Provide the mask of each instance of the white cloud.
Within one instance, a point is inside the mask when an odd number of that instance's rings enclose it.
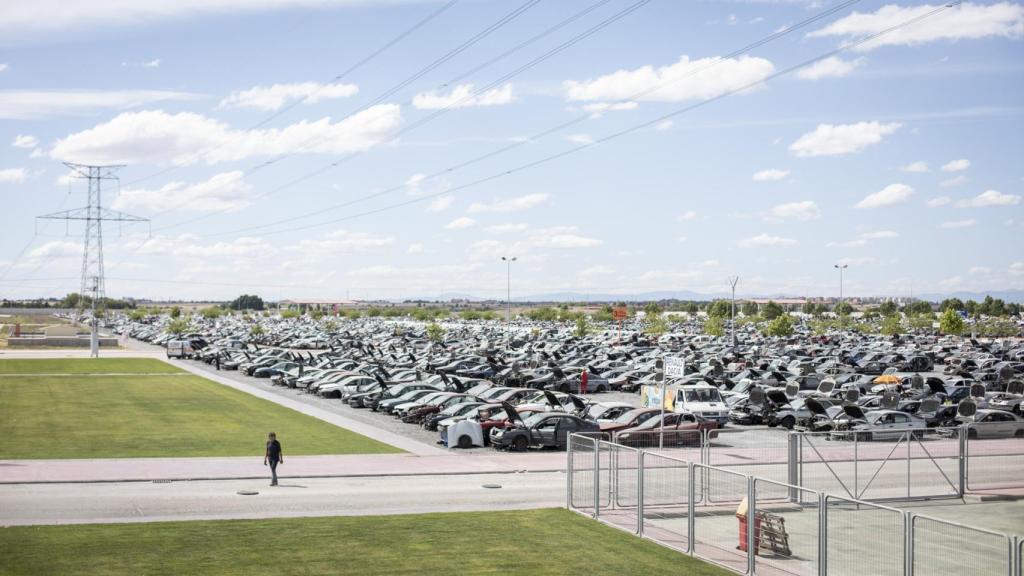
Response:
[[[926,162],[922,161],[916,161],[901,167],[901,170],[905,172],[918,173],[922,173],[929,172],[929,168]]]
[[[599,114],[610,111],[619,111],[632,110],[638,108],[638,103],[633,101],[628,101],[624,102],[598,102],[584,105],[582,110],[595,114]]]
[[[458,229],[463,229],[471,227],[476,224],[476,220],[466,217],[460,217],[448,223],[444,228],[453,230]]]
[[[838,264],[843,265],[861,266],[862,265],[873,264],[877,262],[877,259],[873,257],[855,257],[853,258],[842,258],[837,261]]]
[[[302,82],[304,83],[276,84],[268,86],[256,86],[246,90],[233,92],[219,103],[219,108],[248,108],[266,111],[274,111],[294,101],[300,101],[306,104],[313,104],[323,100],[349,97],[358,93],[358,86],[354,84],[323,84],[315,82]]]
[[[738,246],[742,248],[759,247],[768,247],[789,246],[797,244],[796,240],[789,238],[774,236],[763,233],[759,235],[742,239],[738,241]]]
[[[412,254],[420,254],[424,252],[424,245],[420,243],[410,243],[407,249],[407,253]]]
[[[86,90],[2,90],[0,94],[0,119],[29,120],[74,115],[89,115],[105,110],[123,110],[165,101],[192,101],[202,98],[201,95],[184,92],[153,90],[132,90],[110,91]]]
[[[777,205],[773,207],[769,214],[771,218],[780,219],[794,219],[802,221],[807,221],[819,219],[821,215],[818,206],[812,201],[801,201]]]
[[[551,248],[587,248],[599,246],[604,242],[595,238],[581,236],[570,231],[553,231],[551,234],[544,230],[540,230],[529,238],[529,243],[533,246]]]
[[[868,244],[868,240],[864,239],[856,239],[852,240],[840,242],[832,241],[826,244],[827,247],[842,247],[847,248],[862,247]]]
[[[47,258],[74,257],[81,257],[83,250],[83,244],[79,242],[75,242],[63,240],[56,240],[47,242],[32,250],[28,253],[28,257],[32,259]]]
[[[962,171],[967,169],[971,166],[971,162],[967,159],[958,159],[949,162],[942,166],[940,170],[947,172],[951,172]]]
[[[662,102],[676,102],[707,99],[760,81],[775,71],[774,65],[766,59],[746,56],[724,59],[717,57],[705,58],[691,61],[685,54],[676,63],[656,68],[650,65],[631,70],[619,70],[610,74],[582,81],[569,80],[563,83],[567,99],[573,101],[612,101],[635,100]]]
[[[766,169],[755,173],[752,177],[753,180],[761,182],[768,181],[779,181],[785,179],[791,173],[790,170],[778,169]]]
[[[864,60],[861,58],[854,60],[844,60],[836,56],[832,56],[827,58],[820,60],[809,66],[798,70],[796,74],[798,78],[809,80],[817,80],[823,78],[838,77],[842,77],[847,75],[855,69],[863,64]]]
[[[819,124],[813,132],[806,133],[789,146],[789,150],[799,157],[806,157],[840,155],[858,152],[871,145],[881,142],[883,136],[892,134],[902,125],[898,123],[880,123],[876,121],[843,125]]]
[[[951,221],[944,222],[939,226],[942,228],[952,229],[961,228],[973,227],[976,223],[976,219],[965,219],[967,220]]]
[[[300,8],[319,8],[329,6],[364,5],[366,0],[177,0],[173,2],[162,0],[92,0],[88,2],[68,2],[61,0],[35,0],[31,2],[0,2],[0,37],[12,36],[74,28],[116,25],[124,26],[197,16],[227,14],[233,15],[251,12],[264,12],[277,9]]]
[[[987,274],[992,272],[991,268],[980,266],[973,266],[968,268],[968,272],[973,275],[978,274]]]
[[[311,122],[305,120],[280,129],[250,130],[236,130],[223,123],[198,114],[186,112],[170,114],[159,110],[123,113],[107,122],[63,138],[56,143],[50,153],[53,158],[92,164],[138,164],[149,163],[187,165],[202,161],[208,164],[240,160],[254,156],[275,155],[303,152],[337,154],[365,150],[386,139],[401,123],[400,107],[392,103],[373,107],[335,123],[326,118]]]
[[[660,131],[664,131],[670,129],[674,124],[673,119],[667,119],[660,122],[655,125],[655,130]]]
[[[26,179],[27,171],[23,168],[8,168],[6,169],[0,169],[0,183],[21,183]]]
[[[474,85],[470,83],[456,86],[447,94],[442,94],[436,91],[422,92],[415,95],[412,102],[413,106],[418,109],[436,109],[495,106],[507,104],[513,102],[512,85],[508,84],[479,94],[473,92]]]
[[[0,63],[0,72],[2,72],[6,71],[9,67],[10,66],[6,63]]]
[[[443,195],[445,196],[440,196],[431,200],[427,207],[427,211],[434,212],[438,212],[443,211],[450,207],[454,201],[454,196],[450,195]]]
[[[914,189],[907,185],[898,183],[886,186],[885,188],[878,192],[870,194],[858,203],[855,206],[862,209],[882,207],[905,203],[914,192]]]
[[[114,208],[120,210],[139,210],[162,211],[172,209],[203,212],[212,211],[237,210],[248,206],[251,202],[252,186],[245,181],[243,171],[233,171],[218,174],[203,182],[191,185],[181,182],[171,182],[156,190],[123,188],[113,203]]]
[[[334,254],[362,252],[389,246],[394,243],[394,238],[375,235],[371,233],[342,230],[336,230],[317,238],[300,240],[297,244],[288,247],[288,249],[305,255],[314,255],[318,256]]]
[[[148,68],[155,68],[160,66],[161,60],[159,59],[155,59],[142,63],[142,66]]]
[[[969,178],[965,175],[961,174],[951,178],[940,182],[939,186],[945,188],[953,187],[961,185],[967,182]]]
[[[528,225],[524,223],[511,223],[509,224],[492,225],[484,228],[485,232],[496,234],[501,234],[519,232],[525,231],[528,227]]]
[[[529,209],[546,203],[549,198],[547,194],[534,193],[522,196],[501,200],[488,204],[476,202],[470,205],[468,209],[468,213],[480,213],[495,212],[500,213],[515,212]]]
[[[426,175],[418,172],[406,180],[404,184],[406,187],[409,195],[416,196],[422,194],[421,183],[426,179]]]
[[[972,208],[998,206],[1011,206],[1020,204],[1022,196],[1013,194],[1007,194],[994,190],[988,190],[974,197],[958,201],[955,205],[960,208]]]
[[[39,142],[35,136],[18,134],[15,137],[12,142],[12,146],[19,148],[35,148]]]
[[[953,41],[991,37],[1020,38],[1024,33],[1024,6],[1006,2],[984,5],[967,2],[959,6],[918,21],[914,25],[897,29],[856,47],[857,51],[866,51],[887,45],[901,45],[908,46],[943,40]],[[872,13],[854,13],[831,23],[823,28],[810,33],[809,37],[839,36],[854,40],[881,32],[906,21],[921,17],[939,7],[925,4],[905,8],[889,4]]]
[[[679,215],[677,219],[682,222],[689,221],[696,219],[697,215],[695,211],[689,210],[691,211],[686,211]]]
[[[577,144],[586,145],[592,144],[594,141],[592,137],[588,134],[584,134],[572,134],[565,137],[567,141]]]
[[[1014,262],[1009,266],[1009,270],[1010,275],[1017,276],[1024,275],[1024,262]]]
[[[583,270],[578,273],[579,276],[587,277],[611,275],[616,271],[608,266],[598,265]]]

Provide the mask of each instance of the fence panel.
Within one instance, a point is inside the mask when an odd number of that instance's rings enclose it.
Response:
[[[1013,561],[1012,543],[1009,536],[920,515],[914,515],[911,520],[911,538],[912,552],[911,575],[958,574],[1000,575],[1010,574]]]
[[[706,435],[706,458],[703,463],[712,466],[734,470],[741,473],[785,483],[791,481],[788,476],[789,454],[788,434],[779,433],[767,433],[763,430],[752,430],[740,428],[707,430]]]
[[[1024,467],[1024,427],[1017,428],[1021,423],[975,423],[967,427],[967,462],[966,467],[967,489],[973,491],[985,491],[1007,489],[1024,488],[1024,476],[1020,472]]]
[[[594,494],[595,484],[595,462],[597,451],[597,440],[574,434],[570,438],[568,451],[570,492],[568,500],[571,508],[590,515],[594,514],[595,498]]]
[[[610,497],[606,508],[601,508],[600,517],[603,521],[628,531],[637,532],[639,522],[638,513],[639,483],[638,479],[639,469],[639,450],[607,442],[600,442],[599,452],[608,454],[608,474],[601,473],[602,482],[607,482],[608,493]]]
[[[878,505],[827,495],[825,499],[824,522],[825,537],[824,562],[827,574],[831,576],[861,576],[867,574],[875,576],[904,576],[906,564],[906,519],[903,511]]]
[[[820,529],[819,496],[816,492],[755,477],[754,482],[755,503],[755,535],[757,554],[755,558],[755,571],[760,574],[786,574],[802,576],[817,576],[819,569],[819,539]],[[779,493],[788,494],[788,497],[778,498]]]
[[[683,552],[689,551],[689,465],[686,461],[665,455],[646,452],[643,457],[643,534],[647,537]]]
[[[614,437],[614,442],[627,446],[650,451],[655,451],[688,461],[701,462],[701,457],[704,439],[703,432],[698,430],[668,430],[664,431],[651,431],[619,432]]]
[[[739,518],[738,512],[749,495],[749,478],[741,473],[695,464],[693,468],[693,476],[695,499],[693,510],[693,530],[692,535],[693,553],[704,559],[741,573],[747,573],[748,561],[747,543],[740,526],[746,523],[746,511],[743,518]],[[706,496],[700,503],[700,493]]]

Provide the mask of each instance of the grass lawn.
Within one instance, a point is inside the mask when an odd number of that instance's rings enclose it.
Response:
[[[42,374],[91,370],[94,360],[0,360],[0,459],[122,458],[131,457],[262,456],[267,431],[276,431],[287,455],[394,453],[399,449],[245,393],[187,373],[163,375],[131,376],[83,375],[79,376],[9,375],[26,373],[26,366]],[[154,371],[181,372],[157,360],[109,359],[94,369],[116,373]]]
[[[79,358],[77,359],[6,359],[0,360],[0,375],[7,374],[92,374],[123,373],[134,374],[157,373],[185,373],[182,369],[157,359],[141,358]]]
[[[215,521],[0,528],[0,574],[211,575],[351,574],[356,575],[426,574],[435,575],[488,574],[572,575],[683,574],[694,576],[725,575],[729,572],[562,509],[385,516]]]

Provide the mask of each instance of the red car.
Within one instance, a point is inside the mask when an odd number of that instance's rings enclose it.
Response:
[[[660,409],[656,408],[637,408],[625,412],[613,421],[600,423],[601,432],[612,434],[625,429],[637,427],[646,422],[660,413]]]
[[[692,414],[682,413],[666,413],[663,420],[657,417],[649,418],[642,424],[635,427],[622,430],[615,435],[615,441],[620,444],[632,446],[656,446],[660,444],[664,446],[700,446],[702,442],[703,431],[717,429],[718,425],[715,421],[706,420]],[[665,432],[662,438],[661,431]]]

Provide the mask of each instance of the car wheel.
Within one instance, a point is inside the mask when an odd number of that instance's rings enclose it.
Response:
[[[1024,438],[1024,429],[1017,429],[1014,435],[1015,438]]]
[[[463,435],[459,437],[457,444],[458,448],[463,449],[467,449],[472,448],[473,444],[471,438],[467,435]]]
[[[860,433],[857,438],[860,441],[871,441],[873,437],[871,432],[865,432],[864,433]]]
[[[1012,411],[1015,415],[1020,416],[1022,415],[1021,409],[1021,405],[1019,403],[1018,405],[1014,406],[1012,410]]]
[[[527,451],[528,447],[528,439],[524,436],[518,436],[513,442],[512,446],[514,451],[519,452],[523,452]]]
[[[792,430],[795,425],[795,418],[791,416],[787,416],[780,421],[781,426],[787,429]]]
[[[967,435],[969,439],[977,439],[978,435],[977,430],[972,428],[970,428]]]

